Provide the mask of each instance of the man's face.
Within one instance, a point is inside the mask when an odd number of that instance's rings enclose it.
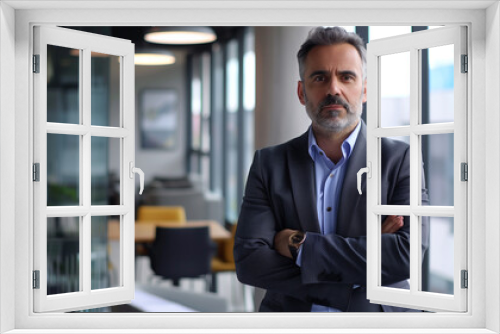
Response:
[[[305,106],[307,112],[313,123],[313,128],[323,131],[335,133],[352,130],[359,121],[362,111],[362,103],[366,101],[366,84],[363,80],[361,58],[355,47],[347,43],[325,46],[316,46],[309,52],[305,61],[303,81],[298,82],[298,94],[300,102]]]

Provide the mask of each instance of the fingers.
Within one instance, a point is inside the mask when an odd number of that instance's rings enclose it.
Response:
[[[404,220],[402,216],[395,216],[391,215],[393,216],[388,216],[382,225],[382,233],[394,233],[398,231],[404,224]]]
[[[290,235],[294,233],[295,231],[290,229],[286,229],[279,232],[275,235],[274,242],[274,247],[276,251],[280,254],[289,258],[292,258],[292,255],[288,246],[288,243]]]

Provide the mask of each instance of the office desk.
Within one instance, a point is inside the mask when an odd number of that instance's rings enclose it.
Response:
[[[195,221],[188,221],[184,224],[180,224],[177,222],[167,222],[163,221],[159,222],[145,222],[135,221],[135,243],[152,243],[155,239],[156,227],[182,228],[193,227],[208,226],[209,228],[210,238],[215,241],[222,241],[231,239],[231,233],[228,231],[216,221],[208,220],[199,220]],[[118,220],[109,220],[108,225],[108,239],[113,240],[119,240],[120,232],[120,225]]]

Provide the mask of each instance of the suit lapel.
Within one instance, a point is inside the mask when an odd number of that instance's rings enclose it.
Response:
[[[320,232],[316,208],[316,196],[315,185],[314,164],[308,152],[308,131],[306,133],[293,142],[289,147],[287,152],[288,164],[290,171],[290,182],[292,190],[294,203],[296,208],[300,223],[303,231]]]
[[[363,194],[361,197],[357,190],[357,172],[362,168],[366,167],[366,126],[362,120],[361,128],[356,141],[355,147],[349,159],[343,183],[339,201],[339,210],[337,220],[337,234],[344,236],[349,235],[349,231],[356,227],[351,225],[354,223],[352,218],[354,214],[358,209],[358,203],[362,196],[366,196],[366,179],[362,177],[362,184]]]

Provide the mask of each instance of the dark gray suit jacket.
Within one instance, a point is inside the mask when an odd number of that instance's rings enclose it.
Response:
[[[364,311],[371,307],[366,298],[366,189],[364,177],[362,182],[363,196],[357,192],[357,172],[366,165],[366,127],[363,122],[356,144],[348,163],[340,198],[336,234],[321,235],[317,216],[314,165],[308,153],[308,132],[286,143],[257,151],[249,173],[245,194],[239,217],[234,250],[237,276],[241,282],[268,290],[260,307],[260,311],[310,311],[312,303],[334,307],[344,311]],[[409,205],[410,192],[409,146],[402,142],[383,138],[382,143],[382,204]],[[409,218],[405,217],[405,225],[396,233],[382,235],[382,284],[407,288],[409,275],[410,227]],[[277,253],[273,248],[274,235],[285,228],[308,232],[302,251],[302,266],[298,267],[292,260]],[[427,248],[427,222],[423,223],[423,249]],[[383,311],[401,311],[405,309],[383,306]],[[427,191],[422,189],[422,201],[427,202]],[[354,285],[361,286],[353,290]]]

